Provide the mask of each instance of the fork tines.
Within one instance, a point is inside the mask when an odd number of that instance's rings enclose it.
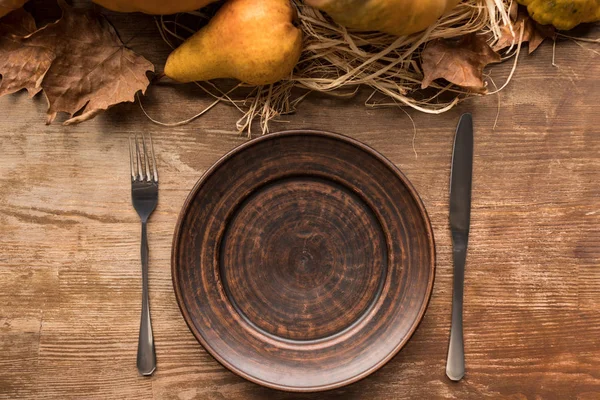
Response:
[[[147,145],[146,136],[142,134],[141,143],[141,147],[139,143],[140,141],[137,134],[129,136],[130,163],[132,180],[137,181],[145,181],[158,183],[158,175],[155,157],[151,135],[148,135],[149,139],[149,144]]]

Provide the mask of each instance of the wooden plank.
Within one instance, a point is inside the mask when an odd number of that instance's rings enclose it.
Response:
[[[311,95],[286,123],[273,124],[273,129],[314,128],[341,132],[368,143],[393,161],[415,185],[428,209],[436,235],[438,259],[434,293],[422,325],[402,352],[377,373],[352,386],[323,394],[301,396],[271,391],[247,382],[224,369],[198,345],[182,319],[172,291],[170,268],[170,246],[177,215],[192,185],[223,154],[248,139],[235,133],[237,110],[221,105],[192,124],[169,129],[150,123],[136,104],[120,105],[93,120],[77,126],[44,125],[45,102],[22,94],[0,98],[4,118],[0,135],[0,398],[255,399],[355,399],[448,398],[475,399],[600,398],[600,271],[600,187],[597,182],[600,171],[600,65],[596,54],[571,42],[558,43],[556,50],[556,68],[551,65],[553,47],[547,43],[531,56],[523,56],[512,83],[497,96],[474,99],[443,115],[433,116],[407,110],[416,127],[416,136],[409,116],[398,109],[367,110],[363,105],[367,91],[349,101]],[[444,374],[451,302],[451,244],[448,232],[448,182],[453,134],[459,114],[471,110],[475,117],[476,139],[472,226],[465,291],[466,380],[451,383]],[[140,378],[134,368],[140,308],[139,221],[130,203],[127,139],[131,132],[152,132],[159,160],[161,179],[160,203],[150,223],[150,293],[159,368],[152,378]],[[190,116],[211,102],[194,85],[157,85],[143,101],[150,115],[171,122]],[[160,66],[169,51],[157,36],[149,16],[113,14],[112,18],[130,46]],[[500,85],[512,66],[505,64],[493,67],[492,76]]]

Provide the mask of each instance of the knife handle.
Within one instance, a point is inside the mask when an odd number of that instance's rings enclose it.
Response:
[[[465,372],[464,346],[463,335],[463,298],[465,267],[468,236],[462,233],[452,233],[453,247],[453,257],[454,271],[453,286],[452,317],[451,328],[446,369],[446,374],[451,380],[456,381],[461,380]]]

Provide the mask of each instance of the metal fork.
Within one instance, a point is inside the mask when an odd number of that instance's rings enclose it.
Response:
[[[142,306],[137,357],[137,367],[140,374],[146,376],[152,375],[156,368],[156,356],[150,314],[148,288],[148,256],[149,252],[147,238],[147,223],[148,219],[156,207],[158,200],[158,174],[151,136],[149,136],[149,143],[147,147],[145,136],[142,133],[142,151],[137,136],[129,138],[130,161],[132,188],[132,203],[142,222],[141,240],[142,284]]]

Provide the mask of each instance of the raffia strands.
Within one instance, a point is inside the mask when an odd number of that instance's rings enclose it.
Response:
[[[283,115],[293,113],[300,102],[310,92],[323,92],[336,96],[353,96],[361,85],[371,88],[373,92],[365,103],[367,107],[396,106],[408,106],[426,113],[438,114],[449,110],[462,99],[475,95],[454,85],[433,84],[426,97],[420,89],[423,76],[420,67],[420,53],[425,43],[438,38],[452,38],[475,32],[488,35],[493,42],[500,36],[500,25],[511,23],[508,14],[511,0],[464,0],[453,10],[424,32],[400,37],[380,33],[352,31],[336,24],[324,14],[314,8],[305,6],[301,0],[293,0],[298,12],[300,24],[305,36],[304,49],[300,60],[291,78],[270,85],[254,87],[249,95],[240,101],[232,99],[233,94],[221,92],[214,84],[209,90],[205,83],[197,83],[200,87],[219,101],[234,105],[242,114],[236,125],[238,130],[251,134],[252,123],[258,119],[262,134],[269,132],[269,122]],[[175,32],[191,30],[176,21],[166,21],[161,18],[157,23],[162,36],[172,46],[177,45],[184,39]],[[375,94],[380,94],[385,101],[374,101]],[[205,14],[194,13],[194,17],[207,18]],[[451,94],[446,96],[440,97],[441,93]]]

